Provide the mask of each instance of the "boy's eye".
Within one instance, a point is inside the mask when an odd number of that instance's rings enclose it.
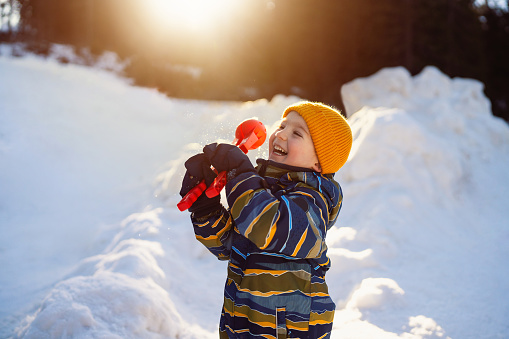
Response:
[[[300,132],[296,131],[295,130],[294,134],[300,137],[302,137],[302,134]]]

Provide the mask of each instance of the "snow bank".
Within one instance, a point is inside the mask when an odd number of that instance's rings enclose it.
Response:
[[[509,129],[506,123],[490,114],[489,102],[482,93],[482,83],[467,79],[450,79],[433,67],[426,67],[421,74],[413,77],[403,68],[385,69],[370,77],[353,81],[342,88],[343,99],[354,135],[354,142],[349,161],[337,175],[346,195],[339,225],[354,230],[346,240],[328,238],[334,264],[328,277],[337,284],[334,293],[338,293],[340,309],[336,317],[334,336],[340,338],[359,338],[386,337],[415,338],[492,338],[508,335],[509,329],[503,317],[509,309],[509,303],[494,296],[509,291],[509,273],[502,258],[509,256],[509,249],[502,249],[500,237],[507,239],[509,173],[505,169],[509,164]],[[491,314],[488,325],[474,315]],[[365,321],[378,326],[369,331],[362,325]],[[360,327],[360,334],[350,335]],[[492,292],[493,285],[497,286],[497,294]],[[379,334],[381,328],[386,331],[384,335]]]
[[[219,103],[170,99],[156,92],[130,86],[128,82],[101,71],[27,56],[16,59],[0,58],[0,158],[0,217],[8,223],[0,240],[0,266],[4,270],[0,278],[0,336],[10,338],[216,338],[226,270],[224,262],[217,261],[194,238],[188,215],[175,209],[185,159],[216,139],[231,141],[235,127],[242,120],[256,116],[272,131],[285,107],[299,98],[278,96],[272,99],[245,103]],[[341,90],[354,135],[354,147],[348,163],[336,174],[344,190],[344,204],[337,224],[326,237],[333,266],[327,275],[331,295],[338,304],[332,338],[500,338],[508,336],[509,292],[508,249],[509,127],[491,114],[480,83],[466,79],[450,79],[431,66],[413,78],[403,68],[385,69],[370,77],[350,82]],[[249,153],[251,159],[267,156],[267,146]]]
[[[59,64],[54,56],[44,59],[28,55],[14,59],[0,58],[0,72],[6,81],[1,82],[0,121],[0,187],[0,218],[9,226],[2,231],[0,263],[2,267],[0,299],[0,337],[79,337],[102,336],[171,338],[176,336],[188,338],[215,337],[224,281],[224,265],[208,254],[194,238],[188,215],[175,209],[183,168],[182,163],[196,148],[221,138],[231,142],[237,123],[255,116],[276,121],[285,107],[298,99],[282,96],[250,103],[219,103],[170,99],[154,90],[132,87],[128,81],[103,72],[73,64]],[[118,304],[122,311],[113,313],[105,306]],[[206,279],[211,285],[203,289],[203,272],[209,272]],[[249,152],[252,158],[263,156],[263,150]],[[194,297],[198,291],[204,291],[199,301]],[[2,47],[2,55],[9,55],[8,48]],[[148,310],[157,311],[161,316],[155,317]],[[110,293],[117,287],[122,293]]]
[[[167,291],[169,281],[158,260],[166,255],[161,244],[157,239],[162,222],[159,216],[161,209],[154,209],[131,215],[122,222],[122,227],[104,253],[84,259],[77,269],[73,272],[71,277],[57,284],[45,299],[36,313],[27,317],[24,324],[18,330],[17,336],[28,338],[59,338],[63,337],[84,338],[106,337],[112,338],[204,338],[211,335],[198,326],[194,326],[184,321]]]
[[[223,265],[195,240],[188,214],[179,212],[175,207],[180,197],[177,193],[180,187],[184,169],[182,164],[188,157],[197,152],[206,144],[216,140],[232,141],[237,123],[255,116],[264,121],[272,120],[277,121],[285,107],[299,99],[290,97],[276,96],[271,102],[260,100],[256,102],[239,104],[210,104],[203,102],[186,101],[184,116],[178,116],[174,130],[166,131],[168,139],[179,139],[183,147],[172,149],[172,155],[177,158],[167,163],[162,162],[157,168],[161,171],[155,178],[153,187],[156,205],[165,202],[164,208],[149,208],[144,212],[132,214],[120,223],[117,233],[113,233],[114,228],[105,230],[104,239],[113,238],[102,254],[85,258],[65,279],[54,287],[34,314],[27,316],[16,331],[17,336],[27,338],[83,337],[156,338],[215,338],[225,277],[224,270],[218,269]],[[250,151],[251,158],[262,157],[265,150]],[[167,214],[165,218],[161,218],[160,213]],[[194,140],[186,145],[186,141]]]

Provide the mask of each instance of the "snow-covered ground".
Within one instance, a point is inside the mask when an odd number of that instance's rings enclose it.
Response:
[[[0,338],[216,338],[226,267],[195,241],[188,215],[176,209],[184,161],[207,143],[219,140],[232,141],[234,128],[242,120],[256,116],[272,131],[284,108],[299,98],[282,96],[245,103],[192,101],[168,98],[152,89],[134,87],[123,78],[100,69],[112,66],[85,67],[27,55],[21,58],[11,58],[7,47],[0,46]],[[482,84],[473,80],[448,78],[431,66],[413,78],[402,68],[385,69],[368,78],[355,80],[343,87],[342,94],[354,134],[354,147],[349,161],[337,174],[346,198],[337,224],[327,236],[333,266],[327,277],[330,291],[337,304],[333,338],[476,338],[509,338],[509,329],[509,153],[509,126],[490,113],[489,102],[482,92]],[[267,146],[249,153],[252,160],[266,156]]]

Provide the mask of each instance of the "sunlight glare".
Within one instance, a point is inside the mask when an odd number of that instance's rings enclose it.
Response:
[[[197,31],[203,31],[210,28],[214,25],[218,24],[222,19],[231,14],[238,1],[234,0],[147,0],[146,4],[150,12],[151,20],[161,28],[179,28]]]

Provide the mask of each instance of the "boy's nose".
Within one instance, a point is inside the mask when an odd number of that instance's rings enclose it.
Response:
[[[276,135],[276,137],[282,140],[286,140],[286,134],[284,129],[277,131],[275,135]]]

